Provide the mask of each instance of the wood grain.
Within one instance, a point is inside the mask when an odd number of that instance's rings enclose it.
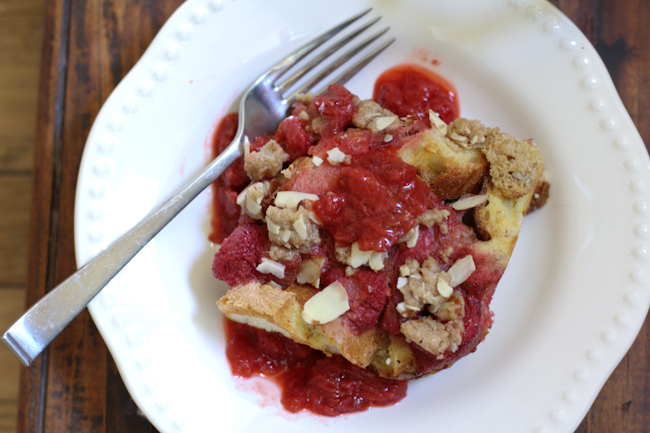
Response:
[[[44,0],[2,0],[0,4],[0,330],[8,328],[24,311],[25,297],[25,284],[27,276],[27,248],[32,170],[36,127],[36,109],[38,97],[38,78],[40,62],[40,48],[42,40]],[[15,433],[17,428],[20,365],[8,349],[0,348],[0,433]]]
[[[34,141],[36,126],[37,87],[40,58],[40,46],[42,35],[42,0],[8,0],[0,2],[0,288],[24,287],[27,271],[27,245],[29,210]]]
[[[9,350],[0,350],[0,433],[12,433],[16,431],[17,425],[18,401],[17,391],[19,386],[20,363]],[[5,289],[0,289],[0,329],[3,330],[9,327],[21,315],[24,302],[25,292],[23,288],[15,289]],[[0,185],[0,192],[2,188]]]
[[[88,131],[102,103],[139,58],[163,23],[182,1],[178,0],[48,0],[42,60],[35,172],[29,242],[28,304],[32,303],[75,270],[73,242],[73,210],[77,171]],[[140,416],[120,379],[115,365],[88,314],[84,313],[73,322],[31,368],[22,370],[19,432],[84,431],[107,433],[156,431]],[[625,104],[647,143],[650,137],[648,82],[650,78],[650,36],[647,25],[650,3],[644,0],[617,2],[613,0],[552,0],[556,5],[578,24],[603,56]],[[578,430],[582,433],[617,432],[643,432],[650,423],[650,335],[646,324],[631,350],[609,380]]]
[[[0,265],[0,290],[4,287],[23,287],[26,275],[27,249],[29,210],[29,198],[31,186],[31,177],[13,173],[0,176],[0,201],[2,208],[0,208],[0,251],[4,251]]]
[[[47,8],[40,95],[37,146],[36,151],[41,157],[36,161],[30,239],[29,305],[76,270],[73,240],[73,207],[78,168],[87,135],[101,105],[113,89],[140,57],[166,19],[181,4],[180,0],[151,2],[126,0],[103,1],[67,0],[50,0]],[[107,349],[88,313],[84,312],[69,325],[32,367],[23,370],[19,432],[69,431],[74,432],[149,432],[154,430],[148,421],[140,416],[125,388]]]
[[[48,277],[49,260],[56,252],[56,236],[51,233],[59,212],[52,209],[53,198],[55,151],[60,145],[61,89],[65,81],[65,60],[67,52],[67,18],[69,11],[65,1],[52,0],[48,2],[46,7],[38,106],[37,129],[35,152],[38,156],[34,163],[33,185],[30,218],[29,257],[26,304],[28,308],[44,295],[52,283]],[[47,388],[49,349],[45,349],[41,356],[36,359],[30,368],[23,368],[21,372],[21,385],[19,403],[18,431],[40,433],[44,432],[45,393]]]

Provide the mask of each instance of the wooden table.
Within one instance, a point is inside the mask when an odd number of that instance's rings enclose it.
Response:
[[[73,242],[73,206],[78,169],[86,138],[98,110],[114,88],[136,62],[167,18],[180,4],[181,0],[48,0],[45,35],[43,48],[33,198],[32,203],[27,304],[31,305],[76,269]],[[126,390],[106,346],[86,311],[77,318],[30,367],[23,369],[21,380],[19,431],[24,433],[57,432],[144,432],[156,430],[138,412]],[[650,2],[646,0],[551,0],[580,27],[600,53],[630,114],[646,143],[650,142]],[[650,423],[650,331],[646,322],[634,345],[608,381],[577,432],[646,432]]]

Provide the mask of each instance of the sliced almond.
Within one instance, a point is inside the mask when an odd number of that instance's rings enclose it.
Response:
[[[317,156],[313,156],[312,159],[312,163],[317,167],[321,165],[324,161],[323,159]]]
[[[274,223],[269,219],[267,218],[266,224],[267,222],[267,228],[270,234],[271,233],[278,235],[280,232],[281,227],[278,225]]]
[[[299,284],[303,284],[308,283],[318,287],[317,282],[319,281],[321,274],[321,266],[314,260],[305,260],[301,265],[298,271],[296,280]]]
[[[449,298],[453,293],[453,288],[442,278],[438,278],[437,284],[436,287],[439,294],[445,298]]]
[[[489,197],[486,193],[482,195],[475,195],[462,198],[453,203],[452,206],[456,211],[464,210],[472,208],[482,204],[487,201]]]
[[[389,142],[393,140],[393,135],[389,134],[386,134],[383,139],[383,142]]]
[[[396,284],[397,289],[400,289],[406,286],[408,282],[408,278],[404,277],[398,277],[397,282],[397,286]]]
[[[291,236],[291,231],[289,230],[280,230],[280,232],[279,234],[283,242],[286,243],[290,240]]]
[[[302,313],[303,319],[310,324],[326,324],[336,319],[349,310],[350,308],[347,292],[340,282],[335,281],[309,299],[304,305]]]
[[[322,223],[320,220],[313,211],[309,211],[309,218],[314,224],[318,225],[322,225]]]
[[[293,226],[296,231],[301,239],[307,239],[307,227],[302,217],[302,215],[300,218],[293,223]]]
[[[246,199],[246,206],[247,210],[250,215],[256,215],[261,212],[262,208],[263,207],[259,204],[249,196],[247,194]]]
[[[400,274],[402,277],[409,276],[410,274],[410,269],[407,265],[403,265],[399,267]]]
[[[327,153],[328,155],[327,160],[331,165],[336,166],[345,161],[345,159],[347,155],[341,151],[338,147],[334,147],[336,148],[330,149]]]
[[[373,251],[370,259],[368,263],[370,268],[375,271],[378,271],[384,268],[384,261],[387,256],[387,253],[382,253],[374,251]]]
[[[411,230],[413,232],[406,244],[408,248],[413,248],[416,246],[419,235],[419,225],[416,224]]]
[[[446,135],[447,133],[447,124],[438,117],[438,116],[434,111],[430,109],[429,112],[429,118],[431,122],[438,130],[442,135]]]
[[[451,277],[450,286],[455,287],[461,284],[466,281],[469,277],[476,269],[475,264],[471,255],[467,255],[461,259],[457,260],[451,267],[447,272]]]
[[[373,252],[372,250],[368,251],[362,251],[359,249],[358,242],[354,242],[351,247],[350,264],[353,268],[359,268],[360,266],[367,265],[372,256]]]
[[[244,156],[247,157],[249,156],[250,152],[250,142],[248,136],[244,136]]]
[[[282,286],[280,285],[274,281],[271,280],[267,282],[266,281],[265,285],[273,287],[273,288],[282,289]]]
[[[303,200],[307,199],[308,200],[316,201],[320,198],[317,195],[308,193],[304,193],[295,191],[281,191],[276,194],[275,203],[276,206],[282,208],[287,208],[292,210],[296,210],[298,208],[298,204]]]
[[[307,112],[305,111],[301,111],[298,115],[298,116],[300,119],[308,121],[309,120],[309,116]]]
[[[463,136],[454,132],[453,132],[449,134],[449,137],[453,140],[458,142],[462,142],[464,143],[468,141],[468,138],[465,136]]]
[[[373,120],[373,122],[378,131],[381,131],[385,129],[397,120],[398,120],[398,116],[388,116],[384,117],[379,117]]]
[[[262,257],[262,261],[256,268],[256,270],[261,273],[270,274],[280,279],[284,278],[286,266],[282,264]]]
[[[249,184],[237,197],[236,202],[239,206],[243,206],[246,200],[247,192],[250,186]]]

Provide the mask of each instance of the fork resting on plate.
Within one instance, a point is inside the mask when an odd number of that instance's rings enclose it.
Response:
[[[264,133],[273,133],[284,118],[299,93],[306,93],[328,78],[342,66],[386,33],[386,28],[368,37],[318,71],[314,69],[332,55],[350,43],[380,19],[374,19],[325,49],[287,77],[282,78],[315,50],[371,11],[368,9],[336,26],[298,49],[265,72],[242,93],[239,108],[239,126],[234,140],[218,157],[176,194],[106,249],[59,285],[33,306],[14,324],[5,333],[1,339],[27,367],[67,325],[72,321],[116,274],[187,205],[225,171],[231,164],[244,155],[244,143]],[[344,84],[391,44],[395,39],[390,39],[370,51],[314,93],[321,93],[330,84]]]

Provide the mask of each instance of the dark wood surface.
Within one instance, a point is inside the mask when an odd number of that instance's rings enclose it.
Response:
[[[30,227],[27,305],[31,305],[76,269],[73,242],[73,209],[77,173],[86,138],[99,109],[112,90],[136,62],[163,23],[182,1],[176,0],[48,0],[41,72],[35,165]],[[88,313],[84,311],[31,366],[22,370],[19,415],[19,432],[148,432],[156,430],[138,412],[127,392],[108,351]],[[650,0],[552,0],[590,39],[606,63],[624,103],[646,143],[650,141]],[[647,320],[635,343],[608,381],[577,431],[581,433],[612,432],[648,432],[650,428],[650,334]]]

